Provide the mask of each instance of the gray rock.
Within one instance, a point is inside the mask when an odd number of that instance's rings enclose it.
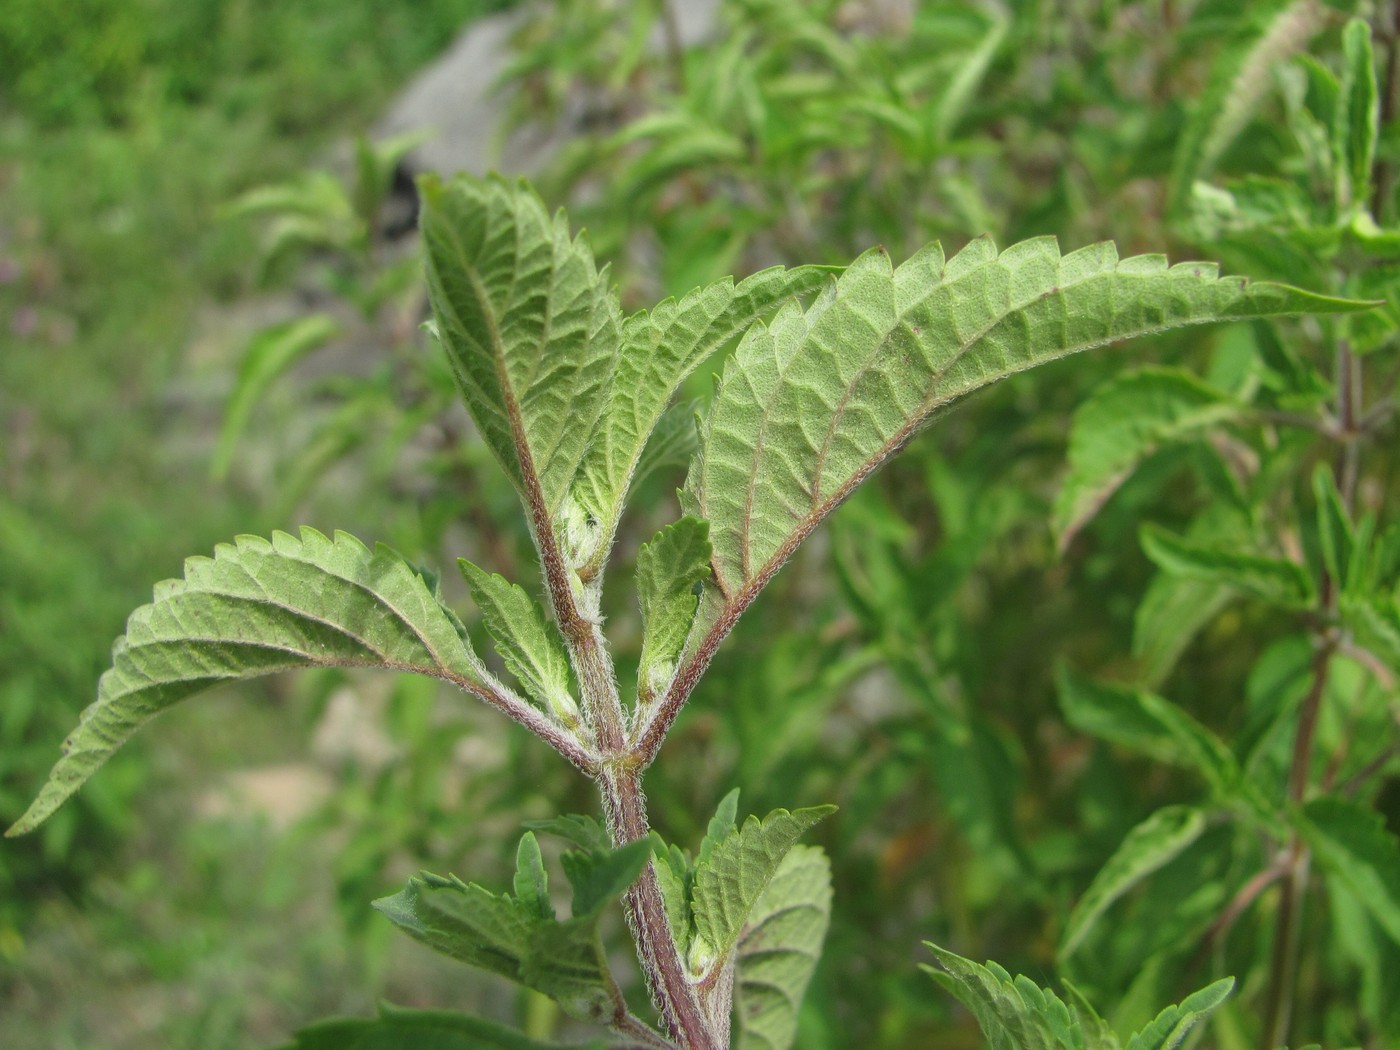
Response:
[[[566,142],[586,124],[590,113],[589,99],[579,96],[570,99],[567,110],[549,128],[529,127],[505,132],[504,117],[510,106],[510,86],[501,86],[501,79],[511,59],[511,37],[529,15],[530,9],[520,9],[474,21],[443,56],[416,77],[375,127],[372,138],[381,139],[404,133],[422,132],[432,136],[408,154],[404,166],[411,171],[468,172],[482,174],[492,170],[523,175],[538,174]],[[716,30],[720,0],[670,0],[677,32],[682,46],[691,47],[709,38]],[[658,51],[665,46],[661,33],[655,33],[650,45]]]

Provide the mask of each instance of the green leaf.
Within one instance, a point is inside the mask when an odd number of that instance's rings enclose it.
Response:
[[[1013,979],[1005,969],[992,962],[981,966],[925,941],[943,969],[921,967],[973,1013],[993,1050],[1118,1050],[1119,1041],[1112,1037],[1081,996],[1072,993],[1073,1011],[1052,992],[1021,976]],[[1225,978],[1197,992],[1178,1005],[1166,1008],[1141,1032],[1129,1039],[1124,1050],[1176,1050],[1190,1030],[1223,1002],[1234,986],[1233,978]]]
[[[1238,415],[1239,408],[1228,397],[1183,370],[1150,368],[1120,376],[1103,385],[1075,411],[1071,424],[1068,452],[1069,472],[1057,496],[1052,519],[1061,551],[1143,460],[1167,443],[1195,437],[1203,430]]]
[[[379,1018],[337,1018],[320,1021],[298,1031],[282,1050],[404,1050],[407,1046],[417,1050],[564,1050],[565,1046],[578,1050],[604,1050],[609,1044],[597,1039],[585,1044],[548,1043],[529,1038],[519,1032],[483,1019],[449,1011],[408,1009],[381,1002]]]
[[[709,575],[711,550],[708,538],[708,523],[692,517],[685,517],[660,531],[651,542],[642,546],[637,559],[637,582],[644,632],[638,676],[639,698],[647,703],[663,692],[669,684],[694,619],[700,593],[698,585]]]
[[[304,527],[299,539],[278,531],[270,540],[246,535],[216,549],[214,558],[190,558],[185,565],[185,578],[156,585],[153,603],[135,610],[114,646],[112,667],[99,680],[97,700],[84,711],[38,798],[8,833],[19,834],[37,827],[92,774],[139,726],[176,702],[219,683],[303,667],[378,667],[419,673],[443,679],[479,695],[490,677],[467,645],[454,620],[420,576],[398,554],[381,545],[372,552],[350,535],[337,531],[333,540]]]
[[[513,883],[515,897],[525,909],[547,919],[554,919],[554,912],[548,891],[548,882],[541,852],[535,834],[527,832],[521,839],[517,851],[517,868]]]
[[[1086,1025],[1051,991],[1041,988],[1023,976],[1014,978],[1003,968],[994,963],[979,965],[928,942],[924,943],[936,956],[940,969],[921,966],[935,981],[962,1003],[975,1017],[992,1050],[1085,1050],[1087,1033],[1098,1037],[1096,1044],[1101,1050],[1118,1050],[1117,1040],[1105,1044],[1099,1025]]]
[[[1172,702],[1145,690],[1099,682],[1062,667],[1057,674],[1058,695],[1066,720],[1077,729],[1134,749],[1159,761],[1197,770],[1219,795],[1229,796],[1240,780],[1240,770],[1232,753],[1216,735]]]
[[[557,835],[585,850],[606,850],[612,847],[611,840],[606,830],[595,817],[587,815],[569,814],[543,820],[525,822],[524,826],[530,830],[541,831]]]
[[[665,844],[659,837],[653,834],[654,867],[671,931],[678,952],[683,959],[688,953],[692,939],[693,919],[690,901],[690,893],[693,876],[693,867],[684,851],[677,846]]]
[[[754,905],[737,945],[737,976],[734,1006],[739,1028],[737,1043],[739,1050],[788,1050],[795,1042],[800,1005],[818,961],[829,921],[832,891],[829,861],[819,848],[797,844],[785,855],[772,879]]]
[[[540,199],[526,185],[462,175],[445,184],[431,175],[422,178],[422,227],[427,256],[427,272],[436,333],[446,351],[467,406],[482,435],[531,508],[539,501],[552,519],[587,450],[592,429],[604,407],[622,333],[620,307],[604,272],[599,273],[584,236],[571,240],[563,213],[551,218]]]
[[[1252,595],[1273,605],[1292,610],[1308,609],[1312,604],[1314,596],[1311,580],[1304,568],[1292,562],[1234,549],[1194,543],[1175,536],[1156,526],[1148,524],[1141,529],[1141,543],[1146,554],[1158,567],[1169,574],[1225,584]]]
[[[255,404],[273,382],[304,356],[329,342],[338,332],[338,324],[330,315],[315,314],[265,328],[254,336],[244,353],[237,380],[230,396],[210,470],[216,480],[225,477],[232,461],[235,447],[247,424]]]
[[[1110,906],[1144,879],[1173,859],[1196,840],[1206,828],[1206,812],[1192,806],[1169,806],[1160,809],[1132,829],[1098,874],[1075,906],[1066,924],[1058,951],[1059,957],[1064,960],[1074,953]]]
[[[566,871],[574,885],[573,918],[557,921],[544,894],[546,888],[535,837],[526,833],[517,856],[516,896],[493,894],[477,885],[425,873],[411,879],[400,893],[374,901],[372,905],[413,938],[450,957],[519,982],[556,1000],[569,1016],[605,1023],[612,1019],[624,1000],[609,971],[597,928],[604,906],[624,891],[641,870],[650,854],[650,843],[644,839],[619,850],[564,854]]]
[[[722,798],[708,824],[706,834],[702,840],[696,861],[697,865],[708,863],[714,848],[736,831],[738,801],[740,796],[740,788],[733,788]]]
[[[1369,206],[1371,179],[1379,128],[1379,104],[1370,25],[1362,19],[1352,18],[1345,26],[1342,36],[1344,65],[1332,135],[1338,171],[1347,173],[1350,200],[1362,206]]]
[[[1302,810],[1301,830],[1322,866],[1344,883],[1367,908],[1371,915],[1396,943],[1400,945],[1400,841],[1388,831],[1380,814],[1352,800],[1336,797],[1322,797],[1309,802]]]
[[[1129,1039],[1124,1050],[1174,1050],[1179,1047],[1193,1028],[1208,1017],[1230,995],[1235,983],[1233,978],[1223,978],[1189,996],[1179,1005],[1167,1007],[1143,1030]]]
[[[1150,583],[1134,615],[1132,653],[1141,663],[1141,677],[1145,685],[1157,686],[1167,677],[1190,642],[1237,594],[1234,588],[1216,581],[1177,576],[1159,571]]]
[[[1035,238],[998,254],[989,239],[976,240],[949,261],[934,243],[895,270],[880,249],[863,254],[805,313],[795,303],[785,306],[770,325],[751,328],[731,360],[704,423],[701,444],[681,498],[684,510],[710,522],[714,572],[697,621],[705,626],[744,608],[801,542],[865,477],[906,443],[943,406],[998,379],[1075,351],[1175,326],[1280,313],[1360,308],[1282,286],[1219,278],[1213,265],[1192,262],[1171,267],[1158,255],[1119,260],[1112,244],[1099,244],[1062,257],[1053,238]]]
[[[572,491],[580,505],[601,524],[603,542],[596,557],[605,557],[629,487],[649,438],[685,378],[709,356],[785,300],[809,293],[831,279],[832,267],[806,266],[788,270],[778,267],[763,270],[735,284],[731,278],[695,290],[680,299],[667,299],[651,310],[627,318],[609,401]]]
[[[692,904],[696,936],[691,953],[692,970],[708,973],[728,958],[755,904],[776,873],[783,858],[802,833],[836,809],[829,805],[792,811],[777,809],[762,819],[752,816],[715,846],[706,860],[696,866]]]
[[[570,665],[563,641],[538,604],[519,585],[511,584],[500,575],[488,573],[465,559],[458,559],[459,567],[468,584],[498,653],[528,694],[538,702],[565,728],[573,729],[581,723],[578,707],[570,692]]]
[[[586,918],[598,914],[608,902],[624,893],[637,878],[652,852],[652,843],[644,838],[615,849],[597,850],[565,851],[560,859],[573,890],[572,913],[575,918]]]

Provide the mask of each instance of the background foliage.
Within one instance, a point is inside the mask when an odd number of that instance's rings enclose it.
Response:
[[[1066,249],[1103,238],[1330,292],[1388,299],[1371,321],[1239,326],[1061,362],[960,406],[847,505],[760,601],[720,657],[647,781],[657,824],[672,841],[697,842],[717,801],[737,783],[751,812],[834,800],[842,809],[812,833],[832,856],[836,891],[827,950],[801,1020],[801,1047],[973,1045],[967,1018],[918,971],[921,937],[1036,978],[1068,977],[1121,1032],[1218,975],[1238,978],[1204,1045],[1260,1046],[1282,939],[1300,940],[1292,1045],[1383,1046],[1397,1038],[1396,685],[1395,268],[1394,25],[1390,9],[1314,3],[903,5],[744,0],[723,5],[724,32],[687,55],[641,46],[664,7],[577,0],[545,6],[519,31],[514,120],[549,124],[572,94],[586,98],[594,132],[576,138],[541,183],[546,200],[567,202],[635,306],[772,263],[843,263],[876,242],[901,259],[926,241],[1058,234]],[[442,46],[477,5],[191,3],[7,4],[0,16],[0,370],[0,727],[1,817],[16,816],[106,661],[106,641],[178,558],[233,535],[305,523],[391,541],[412,559],[445,566],[459,553],[517,580],[529,547],[483,445],[467,432],[446,373],[413,332],[419,288],[378,235],[375,194],[396,151],[361,151],[358,174],[293,177],[370,120],[393,84]],[[173,712],[98,777],[37,841],[0,850],[0,992],[34,1045],[148,1045],[153,1032],[205,1046],[264,1044],[325,1011],[369,1012],[375,994],[413,1005],[462,1006],[474,994],[539,1037],[558,1023],[537,1000],[472,985],[390,941],[365,905],[423,864],[504,885],[521,820],[592,807],[586,789],[537,747],[412,683],[317,674]],[[360,320],[249,349],[237,391],[252,391],[223,483],[206,477],[240,350],[272,317],[248,305],[265,252],[282,256],[265,279],[304,290],[322,317],[347,300]],[[291,832],[229,816],[230,771],[296,761],[314,735],[318,762],[294,767],[311,798]],[[640,489],[618,545],[625,555],[672,518],[679,471],[663,461]],[[1300,843],[1315,857],[1298,921],[1280,924]],[[1305,711],[1318,715],[1300,774],[1293,747]],[[616,607],[609,626],[641,643],[636,610]],[[85,993],[70,980],[78,958],[97,968]],[[1348,14],[1377,27],[1368,46]],[[209,332],[234,317],[239,338]]]

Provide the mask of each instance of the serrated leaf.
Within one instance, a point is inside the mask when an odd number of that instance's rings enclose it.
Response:
[[[740,796],[740,788],[733,788],[722,798],[707,825],[706,834],[702,840],[697,857],[696,865],[708,863],[715,847],[736,831],[738,801]]]
[[[126,634],[113,645],[113,666],[99,680],[97,700],[82,713],[40,795],[7,834],[31,831],[83,784],[136,729],[167,707],[216,684],[298,668],[335,666],[379,667],[430,675],[478,693],[489,676],[458,631],[453,618],[415,570],[387,546],[371,551],[353,537],[338,531],[333,540],[305,527],[298,538],[279,532],[267,539],[245,535],[217,548],[213,558],[190,558],[185,564],[185,578],[156,585],[153,602],[136,610],[128,620]]]
[[[1125,1050],[1173,1050],[1180,1046],[1192,1029],[1208,1017],[1230,995],[1235,983],[1233,978],[1223,978],[1189,996],[1178,1005],[1165,1008],[1148,1026],[1128,1040]]]
[[[1400,840],[1386,828],[1382,815],[1352,800],[1336,797],[1321,797],[1310,802],[1302,809],[1301,830],[1322,866],[1347,885],[1376,921],[1396,943],[1400,945]]]
[[[705,419],[701,445],[683,490],[683,509],[710,522],[714,574],[697,621],[705,625],[744,607],[807,535],[870,473],[905,444],[938,408],[998,379],[1075,351],[1180,325],[1281,313],[1353,308],[1343,303],[1280,286],[1217,278],[1215,266],[1188,263],[1170,267],[1160,255],[1119,260],[1112,244],[1100,244],[1062,257],[1053,238],[1038,238],[998,253],[988,239],[976,240],[949,261],[935,243],[895,270],[879,249],[862,255],[805,313],[793,303],[782,308],[771,325],[751,328],[726,368],[721,387]]]
[[[829,862],[821,849],[798,844],[789,851],[751,911],[737,945],[737,972],[734,1007],[739,1029],[737,1040],[738,1050],[789,1050],[795,1041],[799,1007],[819,959],[830,916],[832,890]]]
[[[791,811],[777,809],[762,819],[750,816],[743,825],[716,844],[705,862],[697,864],[692,900],[696,938],[703,941],[710,960],[705,969],[716,963],[722,965],[733,948],[756,902],[771,881],[785,855],[803,832],[834,811],[836,807],[830,805]]]
[[[695,290],[680,299],[667,299],[650,311],[627,318],[609,401],[573,489],[578,502],[600,523],[606,539],[599,556],[605,555],[618,521],[625,496],[649,438],[685,378],[710,355],[784,301],[810,292],[831,278],[831,267],[806,266],[788,270],[778,267],[763,270],[735,284],[731,278]]]
[[[1218,794],[1228,797],[1239,782],[1241,774],[1235,757],[1217,736],[1175,704],[1150,692],[1096,681],[1062,667],[1057,674],[1058,697],[1067,721],[1077,729],[1134,749],[1159,761],[1197,770]]]
[[[1188,806],[1168,806],[1157,811],[1132,829],[1096,876],[1069,916],[1058,949],[1059,958],[1065,959],[1074,953],[1110,906],[1144,879],[1173,859],[1199,838],[1206,827],[1206,813],[1199,808]]]
[[[1296,610],[1310,608],[1314,595],[1312,583],[1306,571],[1295,563],[1232,548],[1194,543],[1173,535],[1154,525],[1148,524],[1141,529],[1141,542],[1145,553],[1162,571],[1175,575],[1225,584],[1282,608]]]
[[[925,941],[943,969],[921,967],[973,1013],[993,1050],[1118,1050],[1119,1045],[1080,997],[1076,997],[1073,1012],[1053,992],[1042,988],[1023,976],[1012,979],[1007,971],[993,962],[981,966]],[[1234,978],[1226,978],[1198,991],[1176,1006],[1165,1008],[1149,1026],[1129,1040],[1125,1050],[1175,1050],[1193,1026],[1206,1018],[1228,995],[1234,986]]]
[[[1165,444],[1197,436],[1202,430],[1238,415],[1239,408],[1226,396],[1183,370],[1152,368],[1123,375],[1106,383],[1075,411],[1071,424],[1068,452],[1069,472],[1057,495],[1052,520],[1061,550],[1143,460]]]
[[[635,881],[652,853],[652,844],[645,838],[615,849],[565,851],[560,859],[573,890],[572,913],[575,918],[585,918],[596,915],[608,902],[624,893]]]
[[[562,725],[570,729],[579,726],[580,719],[578,707],[570,692],[570,667],[566,649],[557,629],[547,620],[543,611],[524,589],[496,574],[490,574],[465,559],[458,559],[459,568],[471,588],[473,598],[482,614],[484,623],[503,662],[529,694]]]
[[[609,1044],[597,1039],[585,1044],[564,1044],[534,1040],[517,1031],[480,1018],[449,1011],[408,1009],[381,1002],[378,1018],[335,1018],[320,1021],[298,1031],[282,1050],[404,1050],[407,1046],[417,1050],[604,1050]]]
[[[272,383],[305,355],[323,346],[335,336],[339,327],[334,318],[324,314],[315,314],[265,328],[254,336],[244,352],[237,379],[225,410],[224,420],[210,468],[215,479],[222,479],[227,473],[238,441],[246,427],[254,406]]]
[[[437,335],[446,352],[468,408],[484,438],[529,506],[539,499],[552,520],[588,448],[590,435],[605,403],[622,333],[620,306],[604,272],[598,272],[584,236],[571,239],[564,214],[551,217],[531,188],[496,177],[481,179],[462,174],[447,184],[429,175],[420,182],[428,281]]]
[[[374,901],[373,906],[412,937],[446,956],[506,977],[555,999],[569,1016],[605,1023],[611,1020],[623,1001],[609,970],[597,928],[603,908],[634,880],[651,852],[645,839],[615,852],[577,853],[565,865],[576,892],[572,918],[558,921],[541,895],[545,888],[533,834],[526,834],[517,857],[516,895],[495,895],[480,886],[427,873],[411,878],[400,893]]]
[[[639,698],[648,703],[667,687],[693,622],[699,599],[699,583],[709,575],[711,550],[708,538],[708,524],[693,517],[685,517],[663,529],[639,551],[636,570],[644,633],[638,676]]]
[[[979,965],[926,941],[942,969],[925,966],[920,967],[973,1014],[992,1050],[1085,1050],[1085,1038],[1079,1019],[1053,992],[1039,987],[1024,977],[1012,978],[1006,970],[994,963]],[[1103,1050],[1118,1050],[1115,1041]]]
[[[611,848],[612,842],[606,830],[596,818],[587,815],[569,814],[543,820],[525,822],[524,827],[534,831],[541,831],[557,835],[585,850],[605,850]]]

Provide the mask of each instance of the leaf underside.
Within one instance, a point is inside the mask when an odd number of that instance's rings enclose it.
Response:
[[[772,879],[752,909],[738,943],[735,1012],[739,1027],[738,1050],[788,1050],[796,1039],[798,1014],[805,991],[817,964],[830,917],[831,887],[830,865],[822,849],[798,844],[784,857]]]
[[[604,272],[599,273],[584,235],[571,239],[564,214],[550,215],[532,189],[499,178],[481,179],[462,176],[445,185],[431,176],[422,181],[424,235],[430,295],[436,328],[470,413],[488,444],[527,502],[539,495],[551,515],[556,511],[585,453],[590,433],[604,406],[622,332],[621,309]]]
[[[214,556],[188,559],[184,578],[157,585],[153,602],[134,611],[113,649],[113,665],[99,680],[97,700],[85,710],[39,796],[7,834],[31,831],[82,785],[135,730],[164,709],[215,684],[298,668],[335,666],[391,668],[439,677],[471,690],[487,675],[459,632],[454,619],[414,569],[384,545],[371,551],[350,535],[337,532],[333,540],[305,527],[298,538],[278,531],[270,540],[246,535],[216,549]]]
[[[948,260],[934,243],[894,270],[882,249],[865,253],[804,312],[795,302],[783,307],[771,324],[751,327],[730,362],[702,427],[701,448],[693,461],[682,497],[684,511],[710,522],[714,572],[697,619],[697,630],[744,606],[819,522],[945,405],[985,385],[1053,358],[1126,338],[1186,325],[1280,314],[1359,309],[1362,305],[1315,295],[1285,286],[1220,277],[1211,263],[1169,265],[1162,255],[1119,259],[1111,242],[1061,255],[1054,238],[1036,238],[998,253],[990,240],[979,239]]]
[[[718,958],[723,959],[735,944],[756,903],[774,877],[783,859],[802,833],[835,810],[835,806],[821,806],[791,811],[777,810],[762,819],[750,816],[741,827],[732,831],[696,867],[692,904],[696,935],[706,942]]]

